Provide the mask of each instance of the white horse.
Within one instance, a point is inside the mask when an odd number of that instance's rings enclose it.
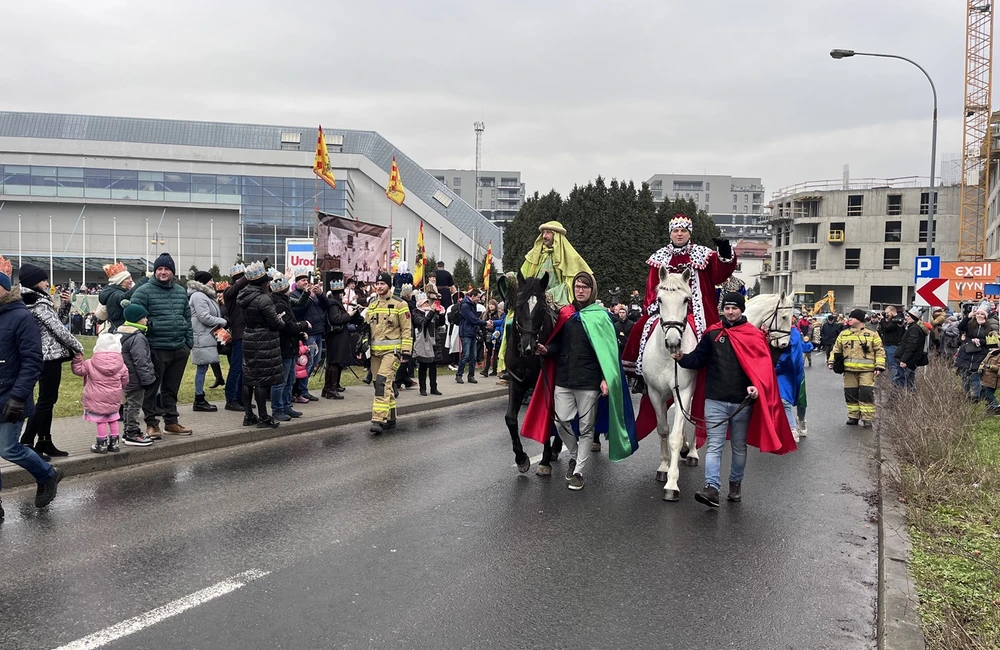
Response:
[[[661,462],[656,474],[657,481],[666,481],[663,497],[665,501],[678,501],[680,494],[678,483],[680,454],[684,440],[685,412],[689,414],[698,371],[681,368],[670,355],[679,350],[686,353],[693,351],[697,344],[696,332],[687,324],[688,307],[692,296],[689,283],[690,271],[686,270],[681,274],[670,274],[666,268],[661,268],[657,290],[659,320],[644,348],[642,359],[642,373],[657,420],[657,430],[661,440]],[[691,439],[686,463],[690,466],[698,466],[698,456],[695,443]],[[668,403],[674,401],[674,415],[672,426],[667,425]]]
[[[749,322],[758,327],[767,327],[770,347],[784,350],[790,343],[790,333],[792,326],[792,316],[794,308],[792,298],[783,292],[779,294],[759,294],[747,301],[744,314]]]

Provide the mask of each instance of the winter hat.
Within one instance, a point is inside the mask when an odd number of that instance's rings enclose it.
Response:
[[[693,222],[690,217],[682,214],[677,214],[669,221],[669,230],[671,231],[677,228],[687,229],[689,232],[693,231]]]
[[[248,281],[255,282],[261,280],[262,278],[266,278],[266,270],[264,264],[258,260],[245,267],[245,276]]]
[[[279,293],[287,290],[290,286],[289,279],[282,275],[274,278],[270,281],[270,286],[271,290],[275,293]]]
[[[214,279],[210,272],[204,271],[198,271],[194,276],[194,280],[202,284],[206,284]]]
[[[142,319],[148,316],[148,313],[146,309],[140,305],[133,303],[131,303],[124,308],[124,317],[126,321],[133,323],[137,323]]]
[[[245,274],[246,268],[244,264],[240,263],[236,263],[231,267],[230,272],[230,276],[235,280],[240,276]]]
[[[93,351],[95,354],[105,352],[111,352],[120,354],[122,350],[120,339],[120,335],[106,332],[101,334],[100,334],[94,347]]]
[[[168,268],[176,276],[176,269],[174,260],[169,253],[165,252],[159,255],[156,259],[153,266],[154,271],[162,267]]]
[[[131,277],[124,264],[120,262],[116,263],[103,265],[103,269],[108,277],[109,284],[116,285],[121,285],[126,280]]]
[[[387,272],[379,273],[376,279],[376,283],[379,282],[383,282],[391,286],[392,284],[392,276]]]
[[[737,292],[727,292],[724,296],[722,303],[723,307],[728,306],[734,306],[738,308],[742,311],[745,311],[745,299],[743,295]]]
[[[860,309],[855,309],[850,312],[849,317],[856,320],[863,322],[865,321],[866,314],[864,310]]]
[[[24,287],[33,288],[41,282],[48,279],[48,275],[46,271],[39,267],[31,264],[25,263],[19,268],[18,275],[19,283]]]
[[[914,306],[909,309],[906,313],[908,315],[915,321],[920,321],[922,316],[922,312],[918,307]]]
[[[574,276],[571,286],[575,286],[578,281],[591,287],[591,294],[589,299],[584,303],[577,302],[574,297],[573,303],[578,309],[582,309],[594,303],[598,294],[596,279],[591,273],[585,271],[581,271]]]

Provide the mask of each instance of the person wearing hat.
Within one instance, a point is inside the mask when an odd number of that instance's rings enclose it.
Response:
[[[896,372],[890,375],[893,385],[900,387],[905,387],[910,390],[915,390],[915,374],[916,368],[926,364],[926,341],[931,329],[931,325],[922,321],[922,316],[920,308],[915,306],[905,313],[905,328],[895,350]]]
[[[56,495],[58,484],[62,477],[62,470],[54,468],[30,447],[20,444],[19,437],[24,420],[33,414],[33,388],[43,371],[44,364],[41,336],[38,322],[29,312],[21,298],[19,287],[12,283],[12,263],[0,256],[0,359],[5,360],[0,366],[0,457],[21,467],[31,474],[38,485],[34,505],[39,508],[47,506]],[[4,510],[0,502],[0,522],[4,517]]]
[[[820,348],[828,354],[836,341],[837,337],[844,328],[837,320],[837,316],[833,313],[829,313],[820,328]]]
[[[225,385],[226,402],[225,410],[238,412],[244,410],[242,377],[243,361],[243,340],[245,332],[245,324],[242,310],[237,300],[239,293],[248,283],[245,277],[246,266],[242,263],[238,262],[230,268],[231,283],[225,290],[223,294],[223,301],[227,309],[227,319],[231,336],[230,366]]]
[[[354,366],[354,347],[351,341],[351,335],[348,327],[355,318],[344,304],[345,290],[345,282],[341,279],[332,281],[327,313],[326,354],[326,369],[324,385],[321,396],[327,399],[343,399],[344,387],[340,384],[344,367]]]
[[[190,305],[186,290],[177,283],[175,263],[169,253],[164,252],[157,257],[154,263],[154,277],[134,291],[131,301],[147,310],[149,322],[147,333],[157,379],[145,394],[143,405],[147,437],[154,439],[162,437],[158,419],[162,414],[166,433],[185,436],[192,434],[192,430],[180,424],[177,406],[178,393],[194,342]],[[157,391],[161,398],[161,405],[157,405]]]
[[[294,272],[295,289],[290,293],[289,298],[296,319],[300,321],[309,321],[310,327],[306,343],[310,351],[310,357],[306,377],[298,380],[293,390],[297,397],[296,401],[300,403],[318,401],[318,397],[314,396],[309,392],[308,381],[321,357],[326,329],[326,314],[330,304],[321,284],[310,284],[310,273],[304,269],[299,269]]]
[[[369,301],[365,316],[365,322],[370,329],[371,373],[374,379],[374,396],[370,432],[375,435],[381,434],[385,429],[394,427],[396,422],[395,393],[392,387],[393,380],[401,362],[407,362],[411,356],[413,343],[410,312],[406,303],[392,296],[392,275],[386,272],[378,274],[374,287],[376,295]]]
[[[841,355],[843,359],[844,391],[848,414],[847,425],[855,426],[859,424],[868,428],[872,426],[876,415],[875,402],[875,378],[886,369],[886,361],[882,341],[877,333],[865,327],[865,312],[861,309],[853,309],[846,320],[848,327],[839,334],[829,354],[828,367],[832,370],[837,356]]]
[[[590,267],[568,240],[566,230],[559,221],[550,221],[540,225],[538,235],[531,250],[526,254],[520,270],[521,274],[524,278],[540,278],[546,274],[550,275],[547,292],[556,308],[560,309],[571,302],[573,278],[580,272],[593,273]]]
[[[962,380],[963,388],[970,397],[975,400],[981,399],[981,392],[980,377],[978,370],[990,349],[998,347],[998,343],[996,331],[989,321],[989,303],[978,305],[958,326],[959,331],[963,334],[962,342],[955,359],[955,365]],[[933,329],[931,333],[933,343]]]
[[[886,368],[891,381],[896,385],[901,385],[897,380],[902,376],[897,358],[897,349],[901,342],[906,328],[905,317],[899,317],[896,307],[890,305],[885,308],[883,316],[877,325],[877,331],[881,337],[886,357]]]
[[[44,456],[67,456],[68,453],[56,448],[52,441],[51,430],[54,407],[59,398],[63,364],[76,355],[83,353],[83,347],[63,324],[58,317],[49,292],[48,273],[41,268],[30,264],[23,264],[19,270],[18,275],[21,286],[20,297],[36,320],[40,328],[44,365],[38,383],[38,401],[21,437],[21,443],[30,446]],[[69,297],[64,297],[64,304],[69,304]]]
[[[785,454],[797,449],[788,419],[785,415],[770,347],[765,335],[744,317],[745,299],[741,294],[733,292],[723,296],[723,319],[708,328],[693,351],[686,354],[679,351],[672,356],[682,368],[700,370],[698,384],[691,407],[699,447],[707,443],[704,487],[694,495],[696,500],[711,507],[720,507],[721,456],[728,435],[732,453],[728,497],[730,502],[741,502],[748,444],[765,453]]]
[[[267,403],[270,396],[271,387],[281,384],[284,378],[279,331],[285,327],[284,315],[279,314],[271,297],[268,293],[272,279],[262,262],[256,261],[246,267],[245,276],[248,284],[239,292],[237,300],[243,313],[245,327],[243,343],[243,375],[244,427],[276,428],[280,423],[268,414]],[[257,404],[257,415],[252,411],[255,399]]]
[[[669,221],[670,239],[668,245],[656,251],[645,261],[649,268],[643,307],[643,314],[632,331],[623,352],[623,363],[627,373],[637,378],[636,392],[643,392],[641,360],[646,341],[658,319],[653,317],[657,313],[656,300],[660,269],[665,268],[671,273],[683,273],[686,268],[690,270],[689,284],[692,292],[689,313],[693,317],[696,335],[699,339],[709,326],[719,322],[719,315],[715,297],[715,287],[725,283],[736,269],[738,261],[729,241],[725,239],[714,240],[718,250],[691,243],[694,224],[691,218],[679,213]]]
[[[289,297],[290,284],[287,278],[280,274],[274,274],[269,284],[271,299],[278,316],[284,323],[284,327],[278,332],[281,361],[282,380],[271,387],[270,395],[272,408],[272,416],[276,422],[284,422],[302,416],[302,412],[295,410],[292,406],[292,390],[296,377],[296,359],[299,354],[299,344],[308,338],[310,324],[306,321],[296,321]]]
[[[218,408],[206,400],[205,393],[205,379],[210,365],[219,364],[218,341],[215,335],[215,330],[226,327],[227,321],[222,317],[217,298],[214,279],[209,272],[199,271],[187,284],[187,293],[189,298],[194,344],[191,354],[191,361],[196,367],[194,382],[195,396],[193,411],[200,412],[216,412]]]
[[[130,274],[122,262],[107,264],[103,267],[108,279],[108,285],[99,293],[98,302],[106,307],[107,312],[108,332],[114,333],[125,322],[122,301],[130,301],[135,288],[135,284]]]
[[[434,307],[429,296],[423,292],[416,296],[416,308],[412,312],[414,331],[413,356],[418,364],[419,394],[423,397],[428,395],[427,385],[428,377],[430,384],[430,395],[442,395],[437,386],[436,341],[436,334],[438,326],[443,320],[443,316]]]
[[[123,310],[124,321],[117,332],[121,337],[122,357],[129,374],[129,382],[124,391],[125,395],[123,414],[124,428],[123,441],[126,446],[149,446],[153,444],[153,440],[145,436],[140,426],[140,416],[146,390],[155,384],[156,376],[150,347],[145,334],[148,322],[146,309],[137,304],[129,304]]]

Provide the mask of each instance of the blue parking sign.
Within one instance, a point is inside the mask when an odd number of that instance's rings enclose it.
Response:
[[[940,277],[940,256],[916,256],[914,268],[915,270],[915,283],[922,278],[936,278]]]

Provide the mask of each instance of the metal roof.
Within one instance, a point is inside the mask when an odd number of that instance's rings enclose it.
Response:
[[[54,139],[67,139],[244,149],[282,150],[281,133],[300,133],[301,151],[311,151],[318,136],[318,128],[118,117],[0,111],[0,137],[16,137]],[[493,241],[497,257],[502,256],[500,229],[432,175],[376,132],[324,128],[325,135],[343,135],[343,153],[363,155],[389,174],[394,155],[406,190],[416,196],[471,238],[474,232],[477,243],[484,251],[489,240]],[[432,197],[439,190],[453,200],[447,209]]]

